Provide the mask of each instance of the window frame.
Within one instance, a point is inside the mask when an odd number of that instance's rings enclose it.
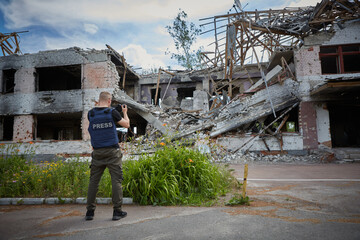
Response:
[[[322,64],[322,58],[331,57],[336,57],[336,63],[338,67],[337,72],[338,73],[323,73],[322,71],[322,75],[333,74],[341,74],[352,73],[356,73],[360,72],[360,70],[358,71],[349,71],[345,72],[344,60],[344,56],[349,55],[360,55],[360,44],[350,44],[346,45],[334,45],[324,46],[320,46],[320,49],[319,56],[321,64]],[[349,46],[357,46],[359,47],[359,51],[350,51],[344,52],[342,48],[344,47],[348,47]],[[324,48],[336,48],[336,53],[321,53],[321,49]]]

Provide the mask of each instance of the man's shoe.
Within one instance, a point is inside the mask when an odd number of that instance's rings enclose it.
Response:
[[[127,216],[127,212],[126,212],[119,210],[114,210],[113,212],[113,216],[112,220],[118,220]]]
[[[85,220],[93,220],[94,216],[94,210],[87,210],[85,218]]]

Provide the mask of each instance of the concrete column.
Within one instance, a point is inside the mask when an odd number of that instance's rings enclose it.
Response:
[[[204,112],[209,111],[209,103],[208,96],[207,92],[206,92],[202,90],[195,90],[193,94],[193,110],[201,110]]]
[[[21,116],[15,116],[14,119],[13,139],[14,142],[26,142],[31,141],[33,140],[34,124],[34,117],[31,115],[23,115]]]
[[[330,125],[329,111],[327,108],[327,104],[325,103],[320,103],[315,105],[317,120],[317,131],[319,146],[319,148],[331,148],[332,146],[331,138]]]
[[[0,70],[0,93],[4,92],[3,91],[3,72],[4,71]]]
[[[90,140],[90,135],[88,131],[89,123],[87,116],[88,112],[86,111],[84,111],[82,115],[82,122],[81,126],[82,130],[82,139],[83,141],[87,141]]]
[[[134,100],[138,102],[140,102],[140,87],[139,83],[135,83],[137,84],[134,84]]]
[[[206,78],[202,81],[203,85],[203,89],[205,92],[209,92],[210,90],[210,83],[209,79]]]
[[[313,102],[302,102],[300,103],[299,112],[299,123],[300,129],[302,133],[303,139],[303,143],[304,149],[317,149],[318,147],[317,121],[315,107]]]
[[[20,115],[18,116],[14,116],[13,137],[13,142],[23,142],[32,141],[34,137],[34,115]],[[35,91],[36,77],[35,79],[36,68],[20,68],[15,73],[15,81],[14,93],[34,93]]]

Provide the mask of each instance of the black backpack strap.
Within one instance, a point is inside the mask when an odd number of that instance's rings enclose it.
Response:
[[[104,113],[108,114],[110,111],[111,113],[113,108],[109,107],[111,108],[107,108],[104,112]]]

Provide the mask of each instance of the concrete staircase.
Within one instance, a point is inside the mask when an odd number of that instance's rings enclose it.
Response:
[[[341,160],[347,162],[359,162],[360,164],[360,148],[333,148],[332,150],[334,151],[335,157],[339,160]]]

